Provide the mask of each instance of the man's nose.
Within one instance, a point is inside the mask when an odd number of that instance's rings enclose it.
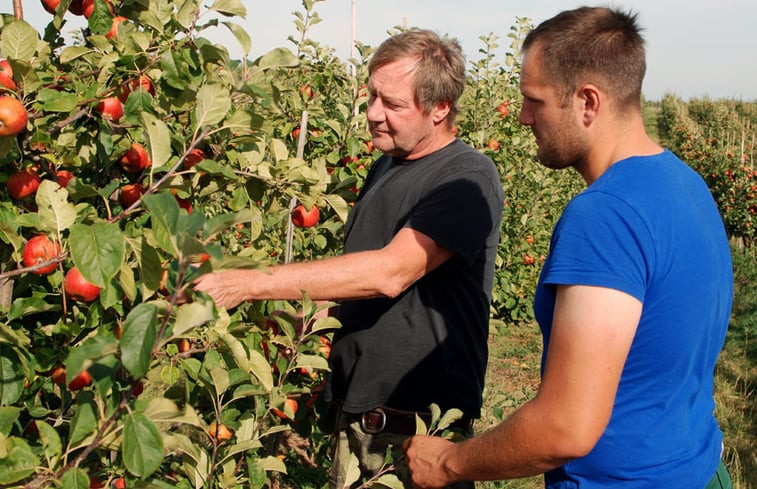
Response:
[[[383,109],[379,100],[373,98],[368,102],[368,106],[366,114],[368,121],[373,122],[379,122],[383,121]]]

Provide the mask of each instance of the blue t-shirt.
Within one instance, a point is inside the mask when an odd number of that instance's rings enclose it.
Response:
[[[627,158],[611,166],[602,176],[569,203],[554,230],[549,252],[537,286],[534,308],[544,339],[544,352],[549,342],[555,299],[555,285],[575,284],[607,287],[627,293],[643,302],[642,315],[621,377],[610,422],[592,452],[546,474],[547,488],[595,488],[621,485],[625,488],[704,488],[716,470],[720,458],[722,435],[713,413],[714,367],[726,334],[732,304],[733,282],[729,243],[714,200],[702,178],[667,150],[657,156]]]

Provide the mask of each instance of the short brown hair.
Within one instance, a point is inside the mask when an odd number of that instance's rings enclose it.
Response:
[[[574,10],[564,11],[539,25],[526,36],[523,46],[524,53],[537,44],[540,49],[543,70],[546,76],[553,81],[567,100],[587,77],[594,78],[592,82],[597,84],[615,100],[619,108],[640,107],[642,84],[646,69],[644,41],[637,23],[637,14],[624,12],[606,7],[582,7]]]
[[[444,38],[429,30],[411,30],[396,35],[384,41],[373,54],[368,66],[370,75],[379,67],[403,58],[417,59],[418,63],[413,76],[413,85],[416,101],[426,112],[430,112],[439,102],[450,102],[450,112],[447,119],[448,126],[452,127],[459,110],[457,102],[465,88],[465,59],[459,44],[456,39]]]

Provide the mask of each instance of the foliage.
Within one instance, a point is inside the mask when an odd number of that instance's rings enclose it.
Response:
[[[129,0],[96,2],[86,28],[69,41],[62,34],[74,0],[62,0],[43,35],[8,14],[0,15],[0,51],[9,61],[17,88],[0,90],[22,101],[30,116],[25,132],[0,139],[0,486],[73,487],[111,483],[124,477],[128,487],[322,487],[328,462],[326,442],[328,419],[320,396],[335,320],[323,317],[326,306],[308,300],[246,303],[230,313],[217,309],[207,297],[192,292],[190,284],[199,274],[225,267],[258,267],[340,253],[343,223],[376,155],[365,125],[367,64],[373,48],[357,43],[357,58],[343,62],[331,50],[309,39],[309,28],[318,23],[317,0],[303,0],[288,45],[254,59],[231,60],[226,49],[203,38],[203,30],[222,24],[234,34],[245,54],[250,50],[250,37],[233,19],[247,14],[240,0],[219,0],[207,7],[197,0]],[[510,44],[501,65],[497,59],[498,37],[482,36],[481,60],[471,62],[457,127],[459,137],[492,158],[500,171],[505,197],[491,318],[505,329],[532,319],[531,297],[554,223],[568,200],[584,186],[577,174],[546,170],[537,163],[530,131],[517,122],[520,43],[531,24],[520,17],[508,33]],[[666,136],[684,151],[709,150],[683,144],[709,111],[704,103],[685,118],[661,109],[668,122]],[[61,253],[31,267],[23,263],[23,246],[40,233],[61,244]],[[101,291],[93,302],[81,302],[66,295],[64,276],[74,266]],[[21,170],[35,171],[41,183],[32,195],[16,199],[7,191],[8,178]],[[320,207],[319,225],[305,229],[293,226],[289,215],[298,204]],[[134,142],[146,148],[151,165],[136,171],[120,162]],[[729,230],[746,239],[747,214],[734,198]],[[107,97],[121,97],[124,116],[104,118],[98,105]],[[122,189],[138,182],[146,191],[136,203],[121,203]],[[69,382],[86,370],[92,383],[73,390]],[[754,107],[733,105],[743,119],[754,121]],[[107,37],[115,16],[124,16],[115,36]],[[56,269],[50,274],[33,273],[51,263]],[[740,172],[723,184],[746,181]],[[731,161],[726,152],[716,162],[723,167]],[[74,177],[66,183],[60,174],[67,171]]]
[[[757,103],[748,103],[737,101],[714,102],[709,100],[693,100],[686,103],[669,95],[662,100],[658,121],[661,137],[666,145],[703,176],[718,205],[729,236],[748,246],[752,246],[757,238],[755,227],[757,223],[757,172],[754,165],[755,129],[757,122]]]
[[[508,35],[510,42],[503,67],[496,61],[495,54],[498,47],[498,37],[492,34],[480,37],[485,46],[480,49],[481,59],[472,64],[467,86],[461,101],[461,117],[458,125],[460,138],[487,154],[498,167],[505,195],[492,304],[492,314],[495,319],[520,321],[533,318],[531,299],[542,263],[547,253],[551,231],[564,206],[585,185],[577,173],[548,170],[537,162],[535,145],[529,129],[517,121],[521,100],[519,91],[520,69],[520,43],[532,26],[527,18],[517,18]]]
[[[202,296],[193,296],[188,284],[201,273],[223,266],[261,266],[279,255],[295,260],[323,254],[335,248],[350,196],[327,171],[329,154],[297,157],[291,135],[283,130],[318,100],[332,100],[317,89],[344,92],[340,104],[353,107],[359,98],[341,87],[355,83],[333,59],[317,60],[280,48],[252,62],[230,60],[227,50],[200,37],[203,30],[218,23],[217,17],[244,16],[240,1],[224,1],[207,8],[192,0],[181,2],[125,0],[114,5],[114,14],[99,0],[80,37],[68,46],[61,34],[71,1],[62,0],[42,38],[25,21],[2,16],[0,48],[12,67],[18,89],[9,93],[21,100],[30,114],[26,132],[0,138],[1,183],[23,168],[41,175],[40,187],[28,197],[13,200],[4,187],[0,190],[3,296],[0,347],[0,485],[83,487],[126,477],[126,483],[172,487],[262,487],[287,469],[282,460],[289,449],[305,451],[324,436],[315,423],[330,332],[339,325],[305,297],[300,304],[266,303],[245,305],[230,316]],[[58,263],[50,275],[37,275],[20,260],[27,239],[43,233],[62,245],[62,253],[45,263]],[[310,131],[327,130],[329,141],[354,141],[366,134],[350,132],[353,114],[344,116],[337,105],[312,111],[318,119]],[[93,302],[79,302],[64,291],[64,273],[74,267],[101,291]],[[292,229],[288,213],[296,200],[323,209],[318,229]],[[120,161],[133,142],[146,147],[150,166],[135,172]],[[138,182],[146,189],[140,200],[127,206],[118,201],[121,187]],[[122,97],[123,116],[103,116],[98,104],[107,97]],[[248,52],[248,34],[230,21],[223,21]],[[197,147],[204,152],[203,160],[191,168],[184,160]],[[114,15],[125,16],[116,36],[107,36]],[[92,380],[82,388],[69,383],[85,370]],[[313,76],[315,92],[311,99],[298,88]],[[58,172],[66,170],[75,177],[66,184],[59,184]],[[64,378],[51,375],[65,367]]]

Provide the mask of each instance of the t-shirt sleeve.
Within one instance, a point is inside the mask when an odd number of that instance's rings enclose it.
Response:
[[[484,171],[465,169],[460,169],[441,176],[433,191],[419,202],[409,217],[405,225],[414,229],[430,237],[438,245],[451,251],[465,260],[469,264],[473,262],[489,236],[493,226],[499,227],[503,203],[503,198],[499,180],[495,172],[489,173]]]
[[[578,196],[567,206],[555,228],[550,245],[549,257],[542,273],[542,283],[552,285],[587,285],[605,287],[623,291],[643,302],[650,273],[655,257],[653,240],[644,221],[632,207],[620,199],[600,192],[589,192]]]

